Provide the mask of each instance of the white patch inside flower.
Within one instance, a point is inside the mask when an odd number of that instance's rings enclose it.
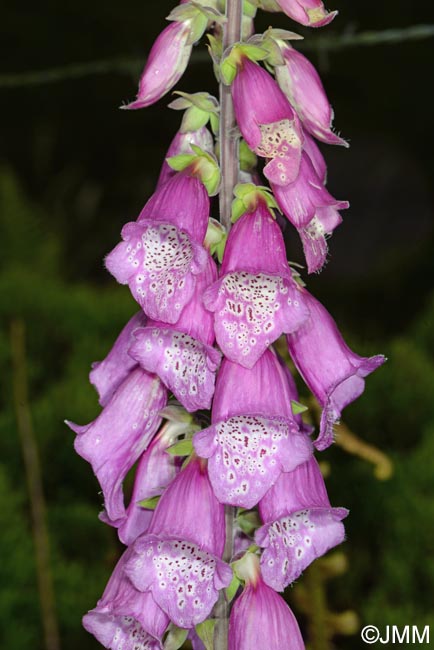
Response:
[[[122,616],[117,619],[119,626],[117,627],[110,646],[114,650],[156,650],[159,646],[158,641],[147,633],[143,628],[140,623],[130,616]]]
[[[324,226],[319,219],[315,216],[304,230],[306,236],[313,240],[317,239],[324,236],[326,234]]]
[[[298,149],[301,145],[301,141],[299,136],[296,131],[294,120],[284,119],[273,123],[258,125],[261,132],[261,143],[256,147],[255,152],[259,155],[266,158],[285,157],[291,149]],[[282,164],[282,169],[285,167]]]

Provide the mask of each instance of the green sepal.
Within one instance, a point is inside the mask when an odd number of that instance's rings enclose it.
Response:
[[[196,633],[205,645],[206,650],[214,650],[214,631],[217,621],[216,619],[208,619],[203,622],[195,626]]]
[[[176,171],[182,171],[192,164],[196,160],[196,156],[193,154],[181,154],[166,158],[166,161],[171,168]]]
[[[215,196],[218,192],[220,184],[220,169],[216,158],[211,154],[204,151],[199,147],[192,144],[191,147],[193,154],[182,154],[167,158],[166,161],[173,170],[177,171],[181,171],[189,167],[191,168],[191,173],[200,179],[208,191],[209,196]]]
[[[209,249],[211,255],[217,254],[218,260],[221,264],[223,257],[224,251],[227,239],[227,232],[225,228],[221,223],[210,217],[204,242],[204,246]]]
[[[240,581],[240,582],[244,582],[251,577],[251,568],[256,567],[259,574],[259,559],[256,553],[259,549],[256,545],[251,545],[242,557],[238,560],[232,563],[231,566],[235,574]]]
[[[255,153],[249,148],[245,140],[241,139],[239,147],[239,154],[240,166],[241,170],[249,172],[256,168],[257,164],[257,157]]]
[[[254,18],[256,15],[257,11],[257,7],[249,0],[243,0],[243,15],[247,17]]]
[[[242,531],[247,535],[251,536],[257,528],[258,529],[261,525],[261,521],[260,521],[258,512],[254,510],[249,511],[245,511],[238,514],[237,518],[237,522]]]
[[[215,36],[211,34],[206,34],[209,42],[209,48],[211,56],[214,62],[218,63],[222,57],[223,51],[222,39]]]
[[[262,186],[258,186],[251,183],[243,183],[235,186],[234,191],[235,198],[232,204],[232,211],[231,220],[234,224],[245,212],[253,212],[257,206],[260,199],[264,200],[270,211],[270,213],[275,219],[272,209],[278,209],[277,204],[269,188]]]
[[[235,45],[235,46],[240,52],[246,56],[252,61],[261,61],[267,58],[267,51],[263,48],[255,45],[251,43],[247,42],[248,43],[243,43]]]
[[[297,415],[306,412],[308,409],[308,407],[294,400],[291,400],[291,408],[293,415]]]
[[[172,445],[166,449],[166,452],[174,456],[190,456],[193,452],[193,444],[191,439],[186,438]]]
[[[229,56],[221,62],[220,67],[220,72],[221,78],[224,84],[228,86],[232,84],[236,76],[237,72],[237,66]]]
[[[282,10],[280,6],[277,2],[277,0],[250,0],[254,5],[261,9],[265,11],[271,12],[275,13],[283,11]]]
[[[209,119],[209,113],[205,112],[198,108],[193,106],[186,110],[181,123],[180,132],[183,133],[196,131],[203,127],[208,123]]]
[[[180,128],[180,132],[183,133],[195,131],[201,128],[207,124],[211,117],[219,113],[219,104],[216,98],[205,92],[190,94],[178,91],[175,94],[181,95],[169,104],[169,108],[176,110],[186,110]]]
[[[220,122],[218,115],[214,113],[211,113],[209,117],[210,119],[210,124],[212,131],[215,136],[219,136]]]
[[[236,594],[241,583],[239,579],[234,572],[232,580],[230,584],[225,590],[225,591],[226,598],[229,604],[232,601]]]
[[[181,406],[177,404],[169,403],[163,410],[159,412],[159,415],[170,422],[183,423],[189,424],[193,423],[193,418],[192,414],[188,412]]]
[[[203,5],[193,1],[185,4],[179,5],[172,10],[166,19],[170,21],[181,22],[185,22],[190,21],[190,36],[187,43],[192,44],[198,41],[207,29],[209,23],[225,24],[226,18],[221,13],[212,7]]]
[[[260,61],[266,59],[268,55],[268,51],[249,42],[237,43],[225,52],[220,67],[220,71],[221,77],[225,85],[231,85],[233,82],[236,76],[243,57],[247,57],[252,61]]]
[[[159,501],[160,497],[159,495],[152,497],[138,502],[138,505],[143,508],[150,510],[155,510],[156,507]]]
[[[169,626],[169,631],[164,642],[163,650],[178,650],[182,647],[188,636],[189,631],[190,630],[176,627],[173,623]]]

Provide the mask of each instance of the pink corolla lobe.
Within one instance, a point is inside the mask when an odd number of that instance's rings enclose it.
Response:
[[[294,20],[303,25],[313,27],[319,27],[327,25],[334,19],[338,12],[336,11],[328,12],[325,8],[322,0],[276,0],[277,4],[281,7],[282,11]]]
[[[176,21],[169,24],[160,34],[154,43],[141,76],[136,100],[120,108],[129,110],[143,108],[153,104],[169,92],[182,76],[188,64],[192,50],[191,35],[191,27],[189,21]]]
[[[344,541],[345,533],[341,520],[347,516],[348,512],[345,508],[331,508],[323,478],[315,458],[312,456],[307,462],[298,466],[294,471],[282,474],[270,490],[259,503],[259,511],[265,524],[255,532],[255,542],[264,549],[261,558],[261,569],[264,580],[269,586],[278,591],[282,591],[297,578],[316,558],[321,556],[329,550]]]
[[[303,140],[303,134],[299,118],[282,91],[270,74],[258,64],[252,61],[245,54],[240,54],[238,58],[238,71],[231,88],[237,123],[244,138],[251,149],[260,156],[270,160],[264,168],[264,174],[271,181],[277,184],[284,185],[295,180],[298,174]]]
[[[125,509],[122,488],[124,478],[150,443],[162,421],[160,414],[167,402],[167,391],[159,378],[144,371],[139,366],[132,371],[114,393],[98,417],[88,425],[80,426],[67,421],[68,426],[77,434],[74,444],[76,452],[90,463],[103,491],[105,508],[109,519],[115,521],[125,516]]]
[[[284,332],[293,332],[309,317],[298,286],[293,279],[287,262],[284,241],[280,228],[263,201],[259,201],[257,208],[253,213],[245,213],[235,224],[229,233],[221,269],[221,278],[207,289],[203,296],[205,307],[214,313],[216,338],[219,345],[226,357],[248,368],[252,367],[271,344]]]
[[[298,331],[287,335],[288,349],[295,366],[307,385],[322,407],[322,412],[319,435],[315,443],[318,450],[326,449],[333,441],[333,426],[340,418],[342,410],[362,394],[365,387],[365,377],[382,365],[386,359],[382,354],[367,358],[359,356],[348,347],[338,329],[335,321],[319,301],[303,288],[303,294],[311,316]]]

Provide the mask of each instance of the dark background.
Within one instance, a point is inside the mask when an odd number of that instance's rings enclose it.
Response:
[[[165,151],[179,124],[179,114],[166,108],[168,97],[144,111],[122,112],[117,106],[135,96],[140,68],[25,85],[8,76],[99,60],[144,59],[174,2],[123,1],[70,2],[4,3],[0,31],[0,91],[2,111],[0,165],[0,355],[1,371],[0,458],[0,645],[10,650],[43,649],[28,493],[13,404],[10,324],[18,321],[25,324],[30,407],[41,460],[47,504],[57,611],[63,650],[98,648],[97,642],[80,628],[80,617],[98,599],[120,549],[113,531],[96,519],[102,501],[90,467],[73,453],[73,434],[62,424],[65,417],[84,424],[98,414],[96,395],[86,380],[90,362],[103,357],[135,306],[126,288],[119,287],[103,268],[102,259],[118,241],[122,224],[136,217],[155,184]],[[432,87],[434,38],[332,50],[319,46],[321,37],[434,23],[433,3],[396,0],[353,2],[335,1],[327,5],[341,13],[328,28],[306,31],[280,15],[259,15],[257,32],[271,23],[306,34],[305,53],[319,69],[336,115],[335,128],[352,143],[350,149],[323,147],[329,167],[329,186],[334,196],[351,201],[343,223],[330,240],[331,258],[322,275],[307,278],[309,288],[331,311],[352,347],[362,354],[386,353],[389,363],[368,380],[365,396],[345,411],[345,421],[356,434],[389,455],[396,468],[390,481],[378,482],[369,463],[334,447],[321,456],[332,466],[328,483],[333,503],[351,508],[344,551],[349,563],[346,573],[330,582],[327,600],[332,611],[356,610],[362,624],[433,625],[434,558],[433,499],[434,410],[433,176],[434,172]],[[211,68],[198,55],[177,87],[187,92],[216,91]],[[357,636],[336,636],[336,647],[344,649],[365,647]],[[298,238],[287,230],[291,260],[302,262]]]

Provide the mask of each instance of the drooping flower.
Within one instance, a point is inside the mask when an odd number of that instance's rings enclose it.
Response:
[[[328,12],[325,8],[322,0],[275,0],[277,4],[281,7],[281,10],[294,20],[303,25],[313,27],[319,27],[327,25],[334,19],[338,12],[336,11]]]
[[[268,349],[251,370],[225,359],[218,374],[212,414],[212,426],[195,434],[193,443],[197,453],[208,460],[209,477],[216,495],[221,502],[246,508],[253,508],[283,472],[288,472],[307,460],[312,452],[311,440],[300,431],[291,411],[291,394],[286,375],[274,352]]]
[[[304,650],[305,646],[295,617],[283,598],[267,585],[261,577],[258,558],[250,553],[246,556],[245,567],[242,575],[245,580],[245,587],[241,594],[235,601],[231,611],[229,623],[228,650],[250,650],[257,648],[271,650]]]
[[[176,175],[177,172],[171,168],[167,161],[168,158],[182,154],[189,154],[193,152],[191,145],[199,146],[204,151],[212,153],[214,149],[214,143],[213,138],[209,130],[204,126],[195,131],[190,131],[184,132],[178,131],[172,141],[166,154],[160,173],[157,184],[157,189],[165,183],[170,178]]]
[[[94,362],[89,377],[90,383],[94,385],[98,393],[100,406],[105,406],[119,386],[138,363],[128,354],[128,350],[133,340],[133,333],[136,328],[143,327],[146,323],[146,317],[144,313],[140,311],[133,316],[128,322],[119,335],[110,351],[104,360],[100,362]]]
[[[296,180],[284,187],[272,184],[273,193],[281,210],[298,231],[302,240],[309,273],[320,270],[325,261],[328,249],[326,239],[341,222],[341,218],[338,211],[349,207],[349,202],[336,200],[328,191],[318,177],[313,164],[307,153],[303,151],[300,167],[300,171]]]
[[[231,88],[237,123],[244,138],[250,148],[261,157],[271,159],[264,168],[263,172],[268,179],[276,184],[285,185],[295,180],[298,175],[303,141],[303,132],[297,115],[274,79],[260,65],[250,60],[245,54],[241,53],[237,57],[237,63],[238,71]]]
[[[132,553],[132,549],[127,549],[118,562],[107,585],[102,597],[94,609],[89,611],[83,618],[83,625],[106,649],[115,650],[161,650],[163,646],[161,640],[169,622],[168,617],[155,602],[151,594],[147,592],[143,593],[136,589],[124,572],[125,565]]]
[[[184,309],[176,325],[169,325],[151,320],[146,327],[137,329],[135,333],[135,339],[129,351],[130,355],[147,371],[156,373],[185,408],[190,412],[210,408],[215,384],[215,374],[220,362],[221,353],[212,346],[215,338],[212,314],[205,309],[202,302],[203,291],[216,279],[217,271],[213,258],[208,257],[208,263],[204,272],[197,276],[195,293],[189,303]]]
[[[149,54],[146,65],[140,79],[138,92],[136,100],[120,108],[131,110],[143,108],[156,102],[169,92],[182,76],[187,66],[191,55],[193,43],[191,41],[191,26],[190,21],[176,21],[169,24],[160,34],[156,40]]]
[[[284,242],[281,230],[261,198],[254,212],[244,214],[231,229],[226,245],[221,271],[221,278],[207,289],[203,296],[206,309],[214,312],[216,339],[226,357],[248,368],[252,367],[264,352],[282,333],[295,331],[308,316],[298,286],[293,279],[287,262]]]
[[[206,465],[199,459],[193,458],[165,491],[158,504],[147,533],[139,537],[132,546],[133,552],[125,570],[136,588],[145,592],[150,592],[157,603],[177,626],[185,628],[193,627],[207,618],[218,598],[218,591],[229,585],[232,579],[232,569],[220,559],[223,552],[225,541],[225,529],[224,508],[215,497],[208,479]]]
[[[308,59],[289,44],[279,41],[279,46],[285,61],[285,65],[279,65],[275,67],[276,78],[279,85],[302,121],[303,127],[319,140],[329,144],[348,146],[345,140],[336,135],[331,128],[333,117],[333,111],[326,94],[323,85],[316,69]]]
[[[333,425],[339,420],[342,410],[362,394],[365,386],[364,378],[384,363],[385,358],[382,354],[367,358],[361,357],[350,350],[339,331],[335,322],[325,308],[303,288],[303,293],[310,312],[310,317],[298,331],[287,336],[289,353],[297,369],[323,409],[321,418],[320,433],[314,445],[320,450],[327,448],[333,441]]]
[[[331,508],[324,482],[316,460],[313,455],[307,462],[297,467],[294,471],[282,474],[270,490],[259,503],[259,511],[265,524],[255,532],[255,542],[264,549],[261,558],[261,569],[264,580],[269,586],[278,591],[282,591],[291,583],[316,559],[343,541],[345,537],[345,531],[341,520],[347,516],[348,512],[345,508]]]
[[[180,172],[170,179],[154,193],[145,206],[136,222],[127,223],[122,230],[123,241],[106,257],[106,267],[121,284],[128,284],[134,298],[150,318],[168,323],[176,323],[184,307],[192,298],[195,288],[197,275],[203,271],[208,261],[208,255],[201,245],[206,233],[209,209],[209,199],[204,186],[192,169]]]
[[[105,509],[110,520],[115,521],[125,516],[125,509],[122,488],[123,479],[147,447],[161,424],[160,412],[167,403],[167,391],[159,379],[137,367],[127,377],[114,393],[98,417],[90,424],[82,426],[67,422],[68,426],[77,434],[74,444],[76,452],[91,464],[103,492]]]

